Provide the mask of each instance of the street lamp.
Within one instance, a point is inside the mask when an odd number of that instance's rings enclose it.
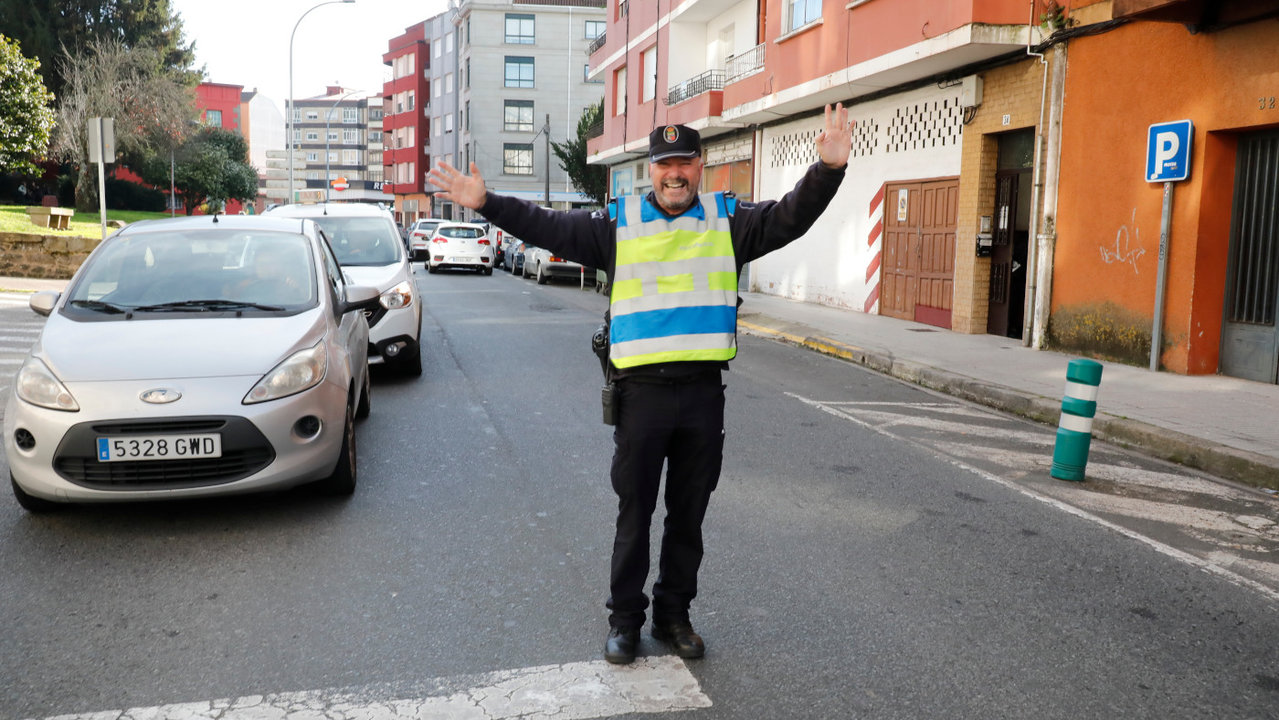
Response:
[[[358,90],[352,90],[339,97],[326,112],[325,141],[325,202],[328,203],[330,199],[331,180],[330,165],[330,122],[332,113],[340,103],[348,97],[360,91]]]
[[[294,141],[293,137],[294,129],[293,84],[293,44],[297,29],[303,19],[312,11],[322,6],[330,4],[346,4],[355,2],[355,0],[327,0],[313,6],[300,16],[291,33],[289,47],[289,96],[286,100],[286,143],[289,173],[288,203],[294,202]]]

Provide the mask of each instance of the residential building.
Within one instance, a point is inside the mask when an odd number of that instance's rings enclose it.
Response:
[[[418,218],[432,216],[425,175],[430,166],[431,154],[428,111],[430,100],[431,47],[427,39],[427,25],[431,25],[433,34],[443,32],[444,24],[442,15],[406,28],[405,32],[388,42],[388,52],[383,55],[383,63],[391,67],[391,79],[383,84],[383,100],[385,115],[383,119],[384,149],[382,155],[384,190],[393,196],[394,211],[399,222],[406,227]]]
[[[393,197],[384,191],[382,176],[383,171],[379,145],[370,141],[370,132],[381,134],[384,108],[382,96],[363,97],[361,91],[347,89],[340,86],[328,86],[323,96],[293,100],[293,141],[298,154],[295,158],[294,174],[297,198],[302,201],[339,200],[344,201],[392,203]]]
[[[282,202],[286,196],[285,187],[287,183],[287,165],[283,162],[285,145],[285,119],[276,102],[255,90],[241,93],[240,116],[243,127],[248,128],[245,136],[249,146],[249,161],[258,173],[259,181],[259,195],[252,212],[262,212],[268,202]],[[277,194],[272,194],[267,181],[274,174],[280,181]]]
[[[1275,194],[1279,152],[1272,69],[1279,65],[1279,29],[1267,21],[1279,8],[1274,0],[1075,0],[969,0],[939,4],[896,0],[673,0],[668,4],[609,0],[606,34],[592,47],[590,73],[606,83],[605,123],[587,145],[593,163],[608,165],[613,195],[646,192],[646,135],[655,124],[684,123],[701,130],[706,144],[704,190],[731,190],[755,200],[775,199],[788,191],[815,156],[811,142],[822,125],[822,106],[838,101],[849,107],[855,124],[849,173],[832,206],[804,237],[747,267],[742,283],[757,291],[859,311],[891,315],[961,332],[997,334],[1030,345],[1090,354],[1183,373],[1225,373],[1272,383],[1279,381],[1279,282],[1279,198]],[[1189,174],[1170,182],[1138,173],[1160,157]]]
[[[491,190],[563,208],[585,207],[592,201],[577,191],[551,152],[549,141],[563,142],[577,135],[577,122],[586,108],[600,101],[604,85],[587,77],[587,46],[603,30],[605,0],[513,0],[509,2],[461,1],[450,10],[411,27],[390,42],[382,61],[393,68],[392,79],[384,85],[384,96],[391,105],[386,121],[385,175],[402,224],[421,217],[474,220],[476,213],[436,200],[425,175],[436,160],[464,168],[475,161]]]

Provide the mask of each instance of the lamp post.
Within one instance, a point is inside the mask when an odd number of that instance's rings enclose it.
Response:
[[[330,127],[331,115],[340,103],[348,97],[360,91],[358,90],[350,90],[337,99],[331,106],[326,113],[325,142],[325,202],[328,203],[330,199],[330,192],[332,180],[330,170]]]
[[[289,96],[286,100],[286,144],[288,159],[289,178],[287,203],[294,203],[294,142],[293,135],[294,131],[293,82],[293,44],[297,29],[303,19],[312,11],[322,6],[330,4],[347,4],[355,2],[355,0],[327,0],[314,5],[300,16],[291,33],[289,47]]]

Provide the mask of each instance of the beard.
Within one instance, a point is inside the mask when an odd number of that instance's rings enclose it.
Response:
[[[656,188],[654,193],[660,207],[670,214],[675,215],[679,214],[691,207],[697,197],[687,182],[674,183],[664,184]]]

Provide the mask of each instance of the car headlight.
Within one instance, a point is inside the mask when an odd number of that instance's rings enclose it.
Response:
[[[241,402],[245,404],[253,404],[286,397],[303,391],[315,386],[323,380],[327,367],[327,352],[323,340],[312,347],[298,351],[280,363],[258,381]]]
[[[34,405],[54,410],[70,412],[80,411],[79,405],[73,396],[47,366],[38,358],[30,357],[22,366],[15,380],[16,393],[19,398]]]
[[[381,294],[379,301],[382,306],[387,309],[396,309],[406,307],[412,304],[412,296],[410,283],[406,281],[397,285],[393,288]]]

